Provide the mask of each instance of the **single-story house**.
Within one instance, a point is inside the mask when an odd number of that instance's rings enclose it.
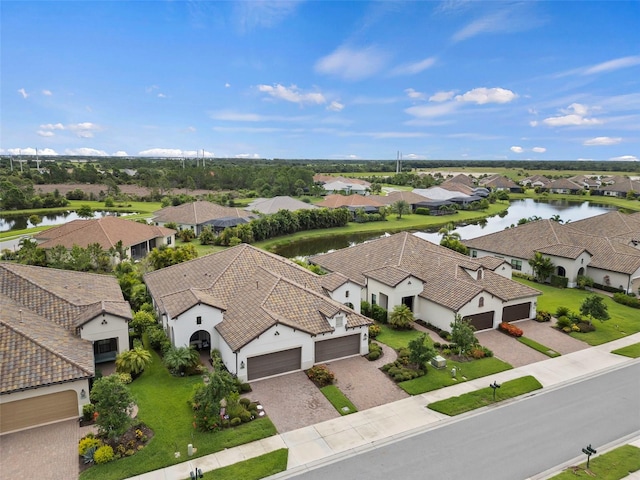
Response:
[[[229,207],[222,206],[208,201],[197,200],[199,201],[186,203],[176,206],[166,207],[155,212],[152,220],[155,225],[163,226],[169,223],[174,223],[178,225],[179,229],[192,229],[198,237],[206,225],[213,225],[212,220],[236,218],[245,220],[238,220],[235,225],[240,224],[257,217],[256,215],[241,208]]]
[[[567,278],[569,287],[576,287],[578,275],[589,276],[596,283],[613,287],[628,292],[637,292],[640,285],[640,249],[634,247],[634,241],[640,240],[640,217],[629,218],[625,223],[624,215],[617,212],[611,212],[588,219],[564,224],[549,220],[542,220],[531,222],[485,236],[463,241],[470,251],[472,257],[496,256],[512,264],[514,269],[525,274],[533,275],[533,271],[528,262],[537,251],[551,259],[556,268],[553,274]],[[634,223],[637,229],[628,227]]]
[[[320,207],[295,199],[289,196],[277,196],[272,198],[259,198],[252,201],[245,209],[250,212],[257,212],[264,215],[274,214],[281,210],[296,211],[306,209],[316,209]]]
[[[583,186],[576,183],[571,180],[564,178],[560,178],[562,179],[557,179],[550,182],[544,186],[545,190],[551,193],[564,194],[578,194],[582,189],[583,191]]]
[[[578,175],[568,178],[575,183],[582,186],[585,190],[593,190],[599,188],[602,183],[599,177],[591,177],[584,175]]]
[[[368,186],[360,183],[355,183],[353,182],[336,180],[336,181],[325,183],[321,186],[324,188],[326,194],[331,194],[341,192],[347,195],[355,194],[366,195],[368,192]]]
[[[400,233],[329,253],[310,257],[309,261],[330,272],[340,273],[360,286],[360,299],[380,306],[389,311],[401,304],[407,305],[412,311],[416,319],[420,319],[448,331],[457,313],[468,319],[477,330],[496,328],[503,321],[511,321],[534,318],[536,314],[537,298],[539,291],[511,280],[511,264],[495,259],[474,259],[423,239],[407,232]]]
[[[124,299],[117,280],[111,276],[0,262],[0,398],[0,434],[16,431],[81,416],[83,405],[89,403],[90,380],[95,375],[95,364],[115,359],[117,354],[129,349],[128,323],[132,318],[130,306]]]
[[[523,186],[532,188],[539,187],[544,187],[551,180],[542,175],[532,175],[534,176],[527,177],[523,179],[518,183]]]
[[[482,181],[481,185],[487,188],[497,191],[507,191],[513,193],[522,193],[522,187],[507,177],[503,176],[496,176],[496,177]]]
[[[85,248],[89,245],[97,243],[106,251],[117,249],[118,243],[122,242],[123,252],[127,257],[136,260],[142,258],[154,248],[175,243],[175,230],[141,223],[113,216],[107,216],[98,219],[76,220],[37,233],[33,237],[37,242],[39,247],[46,250],[61,245],[68,249],[76,245]],[[114,255],[114,261],[119,261],[118,255]]]
[[[640,195],[640,182],[631,179],[627,177],[615,176],[612,182],[605,185],[601,185],[597,190],[592,191],[592,194],[597,194],[605,196],[626,197],[629,192],[633,192],[634,196]]]
[[[362,208],[369,212],[375,212],[379,211],[379,208],[385,205],[380,199],[380,197],[365,196],[357,194],[346,195],[336,194],[328,195],[320,202],[315,205],[333,209],[338,208],[347,208],[353,211]]]
[[[429,199],[423,196],[413,192],[409,191],[394,191],[385,196],[374,195],[367,197],[376,200],[386,205],[392,205],[398,201],[404,201],[411,206],[411,211],[414,212],[417,207],[422,203],[430,201]]]
[[[146,274],[144,278],[166,333],[174,346],[189,346],[218,350],[227,369],[244,382],[309,368],[315,364],[339,358],[368,353],[368,326],[373,322],[360,314],[360,287],[341,274],[317,275],[287,259],[243,243],[232,248]]]

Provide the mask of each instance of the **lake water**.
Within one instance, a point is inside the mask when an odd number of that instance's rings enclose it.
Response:
[[[28,221],[29,215],[0,215],[0,232],[4,232],[14,230],[21,230],[35,227]],[[74,210],[73,211],[59,212],[48,214],[38,214],[42,220],[37,226],[47,226],[64,224],[74,220],[81,219]],[[103,211],[94,211],[93,218],[101,218],[107,216],[125,216],[135,214],[133,213],[127,213]]]
[[[472,224],[458,224],[454,231],[460,234],[463,240],[474,238],[503,230],[512,225],[516,225],[521,218],[538,217],[546,220],[557,214],[563,222],[576,221],[605,213],[617,209],[614,207],[586,202],[571,202],[564,200],[557,200],[542,202],[531,199],[512,201],[505,214],[492,216]],[[274,249],[275,253],[289,258],[310,256],[343,248],[377,238],[380,234],[364,233],[346,235],[328,235],[323,237],[306,240],[302,240]],[[440,243],[441,235],[437,233],[440,227],[436,227],[430,231],[413,232],[419,236],[435,243]],[[454,221],[455,216],[451,216],[451,221]]]

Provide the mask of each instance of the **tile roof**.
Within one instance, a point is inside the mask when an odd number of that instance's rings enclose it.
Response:
[[[507,177],[502,176],[498,176],[489,180],[485,179],[485,181],[481,184],[486,187],[497,188],[518,188],[519,186],[513,181]]]
[[[627,177],[615,176],[613,179],[613,183],[608,184],[600,187],[599,190],[604,191],[611,191],[625,193],[631,191],[638,193],[640,193],[640,182],[631,179]]]
[[[386,205],[390,205],[394,203],[399,200],[405,201],[411,205],[416,204],[420,202],[424,202],[428,200],[428,198],[424,196],[414,192],[408,191],[394,191],[385,196],[370,196],[374,197]]]
[[[368,206],[379,207],[385,204],[370,196],[364,196],[357,194],[348,195],[332,194],[326,196],[323,201],[316,204],[317,206],[330,208],[351,207],[363,207]]]
[[[424,282],[424,289],[421,296],[456,311],[481,292],[485,291],[501,298],[505,301],[539,295],[539,291],[508,279],[490,270],[483,270],[483,279],[479,280],[467,272],[476,272],[484,267],[481,262],[420,238],[407,232],[397,234],[367,242],[330,253],[311,257],[310,261],[327,270],[340,272],[361,285],[365,285],[367,276],[385,277],[389,285],[400,278],[403,272],[407,272]],[[387,274],[380,273],[386,269],[391,271]]]
[[[144,278],[151,294],[165,314],[183,309],[189,302],[194,290],[205,293],[211,299],[210,304],[222,305],[226,308],[223,321],[215,328],[235,352],[272,326],[281,323],[314,335],[332,330],[326,318],[327,312],[345,311],[348,328],[371,324],[369,319],[354,312],[326,295],[326,291],[341,285],[347,280],[338,276],[320,276],[286,259],[246,244],[242,244],[225,250],[146,274]]]
[[[458,174],[453,177],[448,179],[444,181],[441,185],[449,184],[453,183],[458,184],[462,184],[470,187],[474,187],[475,185],[474,179],[465,174]]]
[[[90,244],[97,243],[105,250],[115,247],[120,240],[126,248],[155,238],[171,236],[176,232],[167,228],[144,224],[133,221],[111,216],[98,219],[82,220],[75,220],[59,226],[48,229],[38,233],[32,237],[39,242],[39,247],[47,249],[58,245],[62,245],[69,250],[75,245],[85,248]]]
[[[370,278],[389,286],[394,287],[412,275],[409,271],[393,266],[386,266],[377,269],[369,270],[363,274],[368,278]]]
[[[317,205],[309,204],[288,196],[277,196],[272,198],[261,198],[253,201],[244,209],[250,212],[257,211],[263,214],[272,214],[284,209],[284,210],[295,211],[305,209],[317,209]]]
[[[562,178],[553,180],[546,184],[543,188],[550,189],[562,189],[575,190],[579,190],[583,189],[583,186],[576,183],[566,178]]]
[[[227,217],[235,217],[248,218],[256,216],[240,208],[226,207],[207,201],[200,200],[175,206],[170,206],[154,212],[153,221],[158,222],[167,223],[172,222],[189,225],[199,225],[211,220]]]
[[[357,184],[362,185],[367,187],[371,185],[370,182],[361,179],[355,178],[349,178],[341,176],[324,175],[320,174],[313,175],[313,181],[316,183],[323,183],[342,182],[348,184]]]

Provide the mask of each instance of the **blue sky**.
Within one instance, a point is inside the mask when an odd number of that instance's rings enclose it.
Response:
[[[404,158],[479,160],[509,159],[570,160],[640,160],[640,2],[604,1],[411,1],[407,2],[285,1],[218,2],[210,1],[4,1],[0,3],[1,40],[0,153],[57,155],[203,156],[260,158],[395,159],[398,151]]]

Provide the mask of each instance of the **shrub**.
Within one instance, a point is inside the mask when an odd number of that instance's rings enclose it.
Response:
[[[566,288],[568,284],[568,279],[569,278],[556,275],[551,275],[550,280],[550,285],[559,288]]]
[[[332,384],[335,379],[335,375],[329,370],[327,366],[323,365],[316,365],[308,370],[306,372],[309,379],[314,382],[317,386],[322,387],[327,385]]]
[[[83,419],[86,421],[91,421],[93,417],[93,415],[95,411],[95,405],[90,403],[89,404],[85,404],[82,409],[83,413]]]
[[[381,327],[377,325],[374,324],[369,326],[369,338],[372,339],[376,338],[380,333],[381,331]]]
[[[374,342],[373,342],[369,344],[369,352],[366,357],[367,359],[371,361],[376,360],[382,355],[382,349],[380,345]]]
[[[113,449],[110,445],[103,445],[96,450],[94,454],[94,460],[96,464],[102,464],[107,463],[115,459],[115,455]]]
[[[371,310],[371,318],[372,318],[376,321],[384,324],[388,323],[388,311],[378,305],[372,305]]]
[[[247,408],[249,411],[253,411],[257,410],[257,403],[251,402],[247,407]]]
[[[126,384],[130,384],[132,381],[132,377],[130,373],[117,373],[117,375],[121,382],[126,385]]]
[[[519,337],[523,335],[523,331],[520,328],[506,322],[502,322],[499,326],[499,329],[504,332],[511,336],[515,337]]]
[[[248,393],[252,391],[252,389],[249,383],[241,383],[239,387],[241,393]]]
[[[577,287],[584,290],[587,287],[593,287],[594,283],[593,279],[587,276],[582,275],[578,275],[577,278]]]
[[[84,456],[87,451],[91,448],[97,449],[103,445],[101,440],[94,437],[91,433],[91,436],[87,436],[83,438],[79,441],[78,448],[78,452],[80,456]]]
[[[625,293],[618,292],[613,294],[613,300],[618,303],[634,308],[640,308],[640,300],[636,297],[625,294]]]
[[[576,325],[581,333],[587,333],[592,332],[596,330],[595,325],[594,325],[590,322],[580,322]]]
[[[555,316],[557,317],[555,318],[559,318],[563,316],[567,316],[570,314],[570,310],[568,307],[564,306],[561,306],[557,308]]]
[[[252,420],[252,415],[249,410],[244,410],[246,411],[241,412],[239,417],[243,423],[246,423]]]
[[[566,327],[570,327],[572,323],[568,316],[564,315],[559,317],[558,318],[557,323],[557,327],[561,329],[563,329]]]
[[[230,426],[237,426],[241,424],[242,422],[241,418],[237,417],[235,417],[230,420]]]
[[[475,359],[480,359],[485,357],[485,351],[481,348],[478,347],[474,347],[470,350],[469,354]]]
[[[543,311],[542,310],[537,312],[536,317],[536,321],[541,322],[548,322],[550,321],[552,316],[549,312]]]
[[[365,301],[361,301],[361,314],[370,318],[371,318],[371,304]]]
[[[415,213],[419,215],[430,215],[430,210],[427,208],[421,207],[417,207],[414,213]]]
[[[251,402],[250,399],[245,397],[246,398],[240,398],[239,400],[239,404],[245,407],[247,409]]]

